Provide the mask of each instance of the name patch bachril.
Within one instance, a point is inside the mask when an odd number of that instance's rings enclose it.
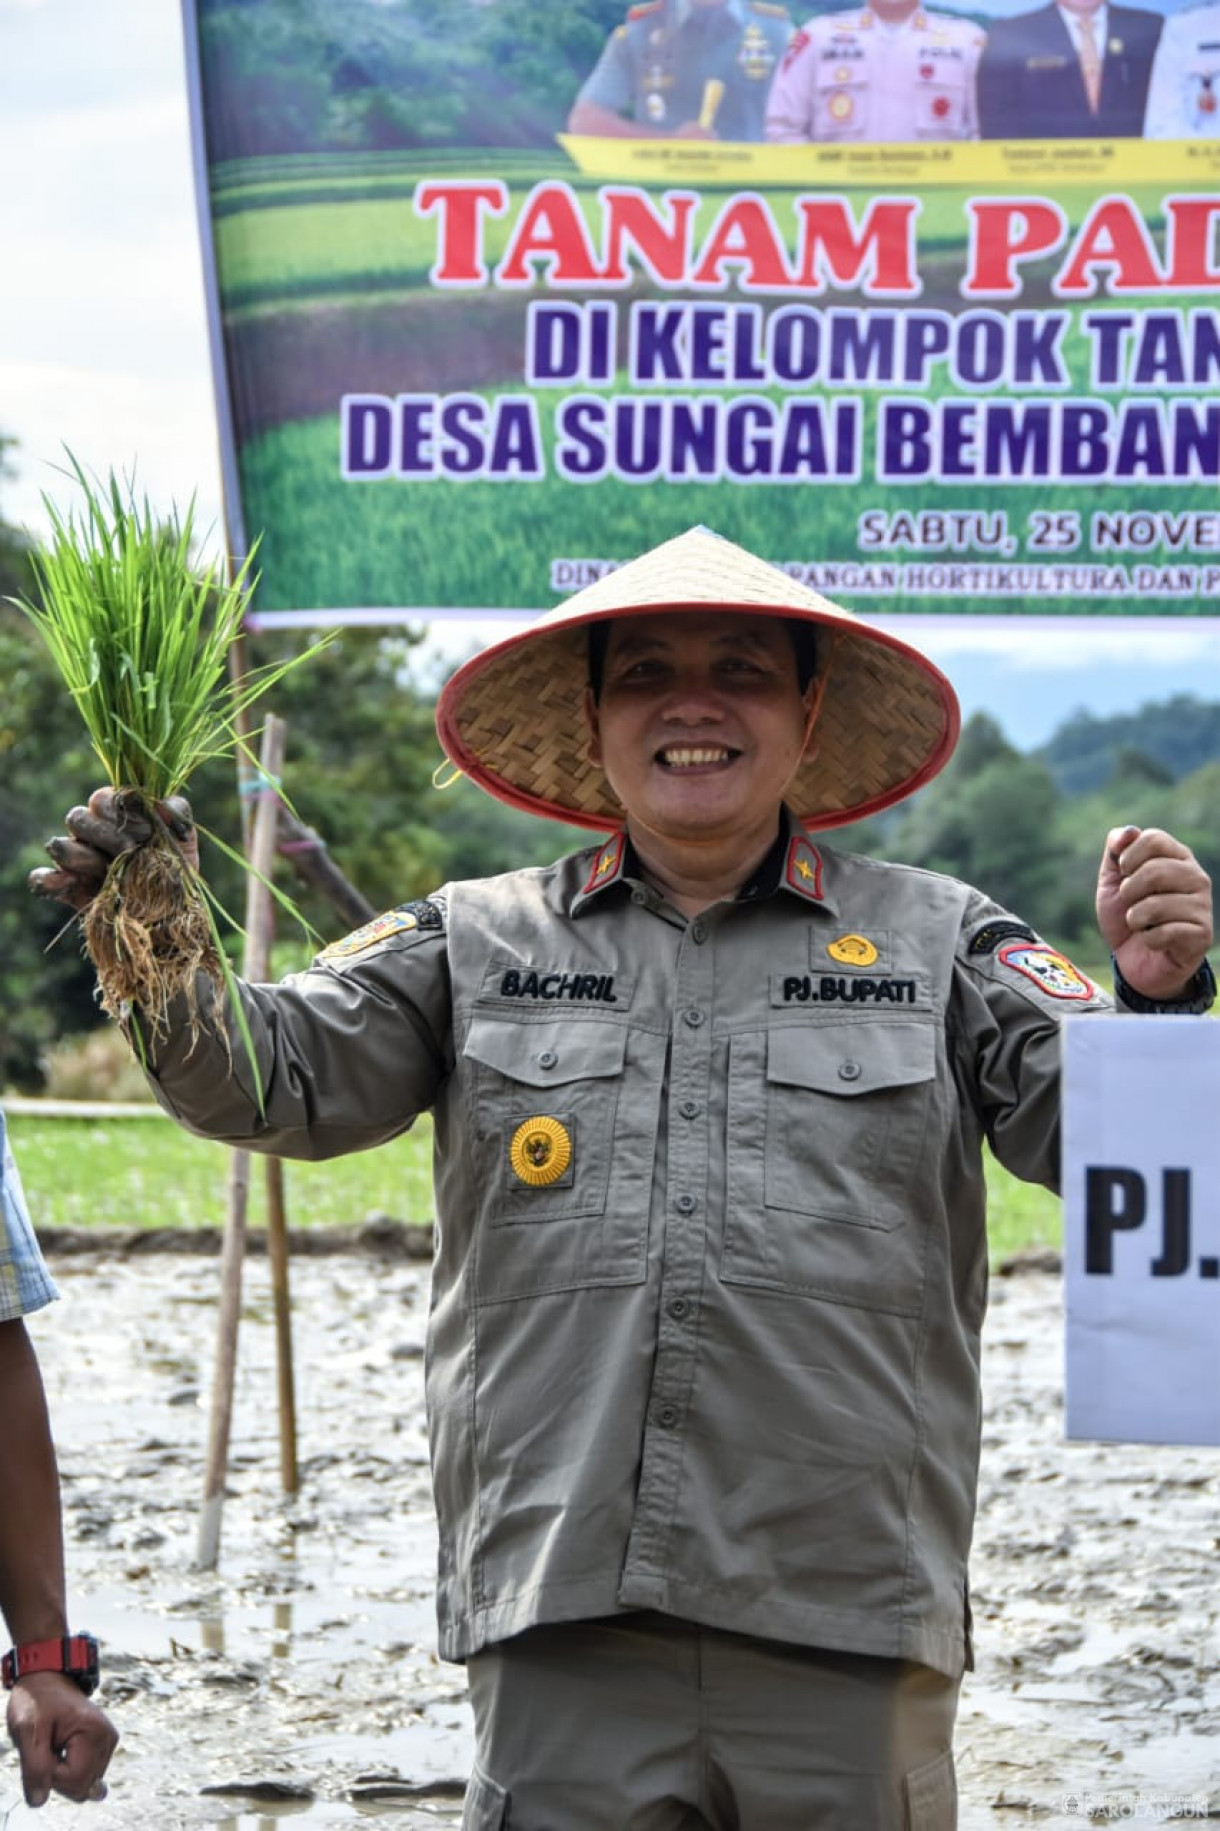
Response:
[[[497,989],[499,997],[551,1001],[566,1000],[613,1004],[618,1002],[614,989],[615,974],[606,974],[508,969],[500,977]]]

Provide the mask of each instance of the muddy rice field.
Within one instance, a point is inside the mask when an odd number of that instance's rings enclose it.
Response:
[[[422,1401],[428,1265],[379,1252],[297,1258],[292,1273],[300,1453],[300,1493],[281,1495],[271,1298],[265,1259],[249,1260],[220,1565],[213,1573],[195,1567],[216,1317],[217,1260],[197,1255],[108,1251],[52,1259],[64,1300],[32,1321],[51,1401],[62,1467],[73,1622],[100,1634],[106,1675],[101,1698],[123,1734],[105,1803],[80,1808],[56,1800],[37,1815],[20,1803],[12,1753],[0,1762],[0,1827],[13,1831],[80,1823],[95,1831],[375,1827],[404,1831],[458,1825],[471,1741],[462,1670],[435,1658],[432,1586],[435,1549]],[[973,1574],[978,1666],[964,1687],[957,1742],[962,1831],[1220,1817],[1220,1451],[1069,1443],[1063,1441],[1061,1287],[1053,1270],[1029,1268],[995,1279],[985,1358],[986,1427]]]

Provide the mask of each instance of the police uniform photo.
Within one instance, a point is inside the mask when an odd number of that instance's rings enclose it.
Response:
[[[899,20],[889,21],[869,6],[814,18],[797,34],[773,83],[767,109],[766,136],[772,142],[906,142],[974,139],[978,134],[974,79],[985,35],[974,22],[916,8]]]
[[[786,8],[769,0],[649,0],[630,9],[625,22],[611,36],[598,63],[581,90],[568,121],[569,133],[666,136],[697,123],[710,138],[747,142],[762,140],[767,93],[792,34],[794,24]]]
[[[1220,5],[1208,4],[1177,13],[1166,21],[1152,67],[1144,132],[1146,138],[1220,138]]]
[[[1150,75],[1162,23],[1159,13],[1105,3],[1095,9],[1050,5],[991,24],[978,73],[978,103],[982,137],[990,139],[1141,137]]]

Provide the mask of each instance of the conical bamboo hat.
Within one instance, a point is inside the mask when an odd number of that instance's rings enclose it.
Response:
[[[540,617],[530,628],[485,649],[457,670],[440,695],[436,723],[442,747],[455,766],[495,797],[541,815],[606,832],[622,826],[625,814],[600,767],[590,761],[583,705],[588,676],[587,626],[595,621],[660,612],[706,613],[710,608],[808,621],[819,626],[818,677],[824,682],[814,750],[793,775],[784,799],[810,828],[844,824],[897,802],[935,775],[952,754],[961,720],[952,685],[929,659],[901,640],[874,628],[769,563],[704,528],[695,528],[621,566]]]

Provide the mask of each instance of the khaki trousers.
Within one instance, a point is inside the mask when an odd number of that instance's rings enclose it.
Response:
[[[476,1733],[476,1763],[466,1795],[463,1831],[767,1831],[956,1831],[956,1787],[951,1749],[959,1681],[902,1661],[800,1648],[703,1628],[651,1612],[539,1628],[486,1649],[467,1662]]]

